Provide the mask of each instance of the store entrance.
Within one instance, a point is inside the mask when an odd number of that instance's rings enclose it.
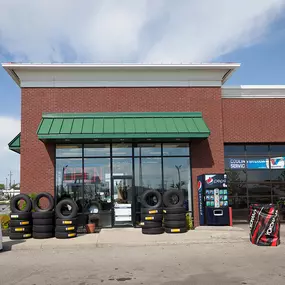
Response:
[[[134,192],[133,194],[133,177],[130,175],[113,175],[112,180],[113,190],[114,212],[114,226],[133,226],[133,208],[132,210]]]

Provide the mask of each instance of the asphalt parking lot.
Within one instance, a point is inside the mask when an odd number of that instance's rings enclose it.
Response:
[[[3,251],[0,255],[0,284],[39,285],[43,284],[47,285],[58,284],[64,285],[71,284],[83,285],[100,284],[131,284],[174,285],[217,284],[221,285],[228,284],[276,284],[284,284],[285,270],[284,258],[285,254],[285,246],[281,245],[277,247],[258,247],[245,242],[236,244],[199,244],[154,246],[123,247],[117,246],[100,248],[82,249],[30,250]]]

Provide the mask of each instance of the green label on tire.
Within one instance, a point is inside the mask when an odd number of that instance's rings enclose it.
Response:
[[[154,220],[154,217],[145,217],[145,220]]]
[[[23,238],[26,238],[31,237],[31,234],[25,234],[24,233]]]
[[[11,218],[19,218],[19,216],[17,215],[11,215]]]
[[[74,230],[76,228],[74,227],[68,227],[67,226],[66,231]]]
[[[76,236],[76,233],[72,233],[68,234],[68,237],[72,237]]]

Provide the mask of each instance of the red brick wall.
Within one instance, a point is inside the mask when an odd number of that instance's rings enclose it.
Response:
[[[285,99],[223,99],[223,114],[224,136],[225,143],[251,142],[255,143],[272,142],[285,142]]]
[[[202,173],[223,172],[224,168],[223,145],[223,136],[221,88],[22,88],[22,121],[21,144],[21,189],[23,193],[46,191],[54,194],[54,146],[46,146],[38,140],[36,133],[43,112],[173,112],[201,111],[206,122],[211,131],[211,137],[207,140],[192,143],[192,173],[194,200],[195,224],[197,225],[198,217],[197,215],[198,211],[196,177]]]

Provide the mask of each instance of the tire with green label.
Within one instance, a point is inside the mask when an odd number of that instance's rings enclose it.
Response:
[[[10,220],[32,220],[32,212],[26,212],[16,213],[12,212],[10,215]]]
[[[140,224],[143,229],[150,228],[160,228],[162,227],[162,223],[161,221],[159,222],[147,221],[143,221],[145,222],[141,222]]]
[[[163,208],[151,209],[153,208],[141,208],[141,214],[162,214],[163,212]]]
[[[158,221],[162,221],[163,217],[163,215],[161,214],[142,214],[141,217],[141,222],[147,221],[151,221],[155,222]]]

